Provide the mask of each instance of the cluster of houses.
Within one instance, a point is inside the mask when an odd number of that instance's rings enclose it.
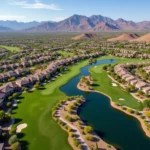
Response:
[[[133,43],[125,41],[121,41],[121,44],[125,47],[123,48],[127,48],[130,49],[128,48],[133,49],[150,49],[150,45],[147,43],[140,43],[136,42],[138,43],[135,42]],[[118,43],[119,42],[104,42],[106,43],[101,45],[103,46],[107,47],[105,46],[110,47],[117,47]]]
[[[147,66],[142,69],[145,71],[149,76],[150,74],[150,66]]]
[[[2,57],[6,55],[7,55],[7,51],[6,53],[0,53],[0,57]]]
[[[142,91],[146,94],[149,94],[150,96],[150,84],[149,84],[146,82],[145,82],[131,74],[127,69],[125,64],[119,64],[115,66],[114,69],[115,73],[122,79],[123,79],[129,84],[135,86],[136,89]]]
[[[9,63],[1,65],[0,68],[0,70],[3,70],[1,71],[5,70],[9,70],[16,69],[20,67],[29,67],[34,65],[37,64],[43,63],[43,62],[52,60],[53,56],[57,54],[55,53],[54,53],[50,55],[46,54],[44,57],[42,54],[37,55],[32,57],[33,56],[27,57],[22,58],[21,62],[19,63],[20,62],[16,63],[10,64]]]
[[[0,56],[1,58],[9,53],[8,52],[6,49],[2,48],[0,48]]]
[[[120,49],[122,50],[116,50],[115,48],[114,53],[112,53],[113,55],[118,57],[133,58],[148,59],[150,58],[150,54],[144,53],[139,52],[134,50],[128,50],[122,49],[124,50]]]
[[[29,72],[25,69],[23,68],[19,68],[17,69],[16,69],[12,71],[10,71],[3,73],[0,74],[0,82],[5,82],[9,80],[9,79],[13,77],[16,78],[17,78],[23,75],[24,74],[28,73]]]
[[[64,60],[58,60],[49,64],[45,70],[41,70],[35,73],[36,74],[29,75],[26,77],[21,78],[16,80],[17,81],[7,83],[4,85],[0,87],[0,106],[2,106],[4,101],[11,95],[15,92],[23,90],[24,87],[31,87],[37,82],[42,82],[46,77],[48,75],[52,76],[53,75],[56,73],[60,65],[61,66],[67,66],[73,62],[76,62],[81,59],[86,59],[92,57],[97,57],[102,55],[104,54],[100,52],[96,52],[96,53],[82,55],[76,56],[71,57]]]

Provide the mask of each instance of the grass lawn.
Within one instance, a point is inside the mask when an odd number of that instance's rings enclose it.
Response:
[[[1,45],[3,46],[0,46],[1,47],[6,49],[12,52],[19,52],[20,50],[20,48],[18,47],[7,46]]]
[[[63,51],[59,51],[57,52],[61,54],[65,57],[74,56],[76,54],[69,52]]]
[[[101,68],[105,65],[100,65],[96,67],[98,68],[92,67],[90,69],[91,75],[94,81],[94,84],[97,86],[93,86],[94,89],[98,91],[102,92],[110,96],[114,102],[118,102],[119,103],[130,107],[136,109],[140,109],[140,111],[143,107],[143,103],[139,102],[131,95],[127,92],[123,90],[120,86],[114,87],[112,85],[112,81],[107,75],[107,73]],[[115,63],[120,63],[135,62],[139,62],[144,60],[133,59],[119,58],[117,58],[109,56],[105,56],[103,59],[115,59],[118,61]],[[123,98],[124,100],[125,101],[120,101],[119,98]]]
[[[66,94],[65,96],[59,89],[61,86],[68,82],[68,80],[69,80],[80,72],[80,68],[88,64],[88,61],[84,61],[74,66],[70,67],[68,72],[59,77],[54,81],[45,85],[44,89],[34,91],[30,93],[25,93],[21,95],[21,101],[19,105],[18,104],[18,108],[13,110],[13,115],[16,119],[16,121],[15,125],[23,123],[27,123],[28,127],[24,129],[20,135],[22,141],[24,141],[23,149],[38,150],[70,150],[72,149],[68,143],[67,138],[68,136],[66,132],[62,130],[58,124],[54,121],[51,115],[51,110],[55,104],[59,102],[61,100],[66,98]]]

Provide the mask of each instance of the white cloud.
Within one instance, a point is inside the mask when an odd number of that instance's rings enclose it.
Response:
[[[27,17],[26,16],[22,16],[10,15],[0,15],[0,20],[19,20],[17,21],[22,20],[23,20]]]
[[[45,4],[40,2],[40,0],[35,0],[35,3],[28,3],[27,0],[20,0],[22,1],[16,0],[18,1],[14,0],[11,0],[11,3],[9,4],[19,6],[23,8],[30,9],[42,9],[57,10],[63,10],[60,8],[55,4]]]
[[[54,21],[58,22],[63,20],[67,18],[68,17],[57,17],[51,20]]]

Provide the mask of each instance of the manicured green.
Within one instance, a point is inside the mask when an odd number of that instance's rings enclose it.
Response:
[[[99,65],[101,66],[97,66],[97,68],[93,67],[90,68],[91,75],[93,80],[94,80],[94,84],[97,86],[93,86],[94,89],[98,91],[102,92],[110,96],[114,102],[116,102],[120,104],[125,105],[132,108],[141,110],[144,107],[143,103],[140,102],[127,92],[119,86],[115,87],[112,86],[113,81],[109,78],[106,72],[102,69],[104,65]],[[117,64],[121,63],[134,62],[138,62],[142,61],[143,63],[143,60],[134,59],[120,58],[115,58],[110,56],[106,56],[102,59],[115,59],[118,61],[116,62]],[[126,99],[123,101],[119,100],[119,98],[121,98]]]
[[[1,45],[3,46],[0,46],[1,47],[6,49],[12,52],[19,52],[20,50],[20,48],[18,47],[7,46]]]
[[[58,124],[53,120],[52,115],[51,109],[61,100],[66,98],[66,94],[65,96],[59,89],[60,87],[69,81],[69,80],[80,72],[80,68],[88,64],[88,61],[84,61],[80,63],[71,67],[69,67],[69,70],[61,76],[59,76],[56,80],[45,85],[45,89],[37,90],[30,93],[25,93],[21,95],[22,99],[20,99],[20,104],[19,104],[17,109],[13,110],[13,115],[16,119],[16,123],[15,125],[23,123],[27,123],[28,126],[21,132],[25,135],[20,139],[23,141],[27,141],[27,142],[23,147],[23,149],[26,149],[25,145],[26,146],[31,150],[42,150],[40,149],[46,150],[50,149],[57,150],[70,150],[72,149],[68,143],[67,138],[68,136],[66,132],[62,130]]]
[[[72,56],[76,55],[74,53],[70,52],[62,51],[59,51],[57,52],[61,54],[65,57]]]

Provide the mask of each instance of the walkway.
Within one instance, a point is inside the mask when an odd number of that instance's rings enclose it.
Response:
[[[75,133],[78,135],[78,139],[83,147],[84,147],[84,150],[91,150],[89,148],[82,137],[81,133],[80,132],[75,126],[68,122],[63,118],[60,116],[60,111],[64,108],[65,104],[63,105],[61,106],[63,107],[59,107],[59,110],[57,112],[57,116],[61,121],[65,123],[69,126],[72,128],[70,129],[72,129],[77,132]],[[70,102],[65,103],[68,105],[69,103]]]

